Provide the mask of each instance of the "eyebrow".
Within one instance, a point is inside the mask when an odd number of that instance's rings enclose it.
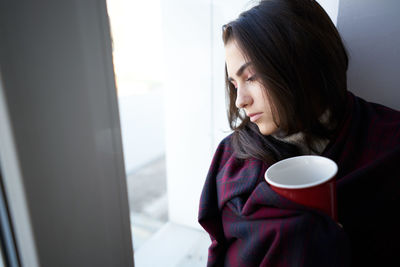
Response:
[[[245,69],[250,65],[251,65],[251,62],[246,62],[248,63],[245,63],[240,67],[236,73],[236,76],[241,76]],[[228,80],[230,81],[234,80],[230,77],[228,77]]]

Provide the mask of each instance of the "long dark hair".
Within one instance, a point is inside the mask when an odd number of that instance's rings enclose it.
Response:
[[[346,73],[348,66],[348,56],[337,29],[323,8],[315,0],[261,0],[258,5],[243,13],[235,20],[223,26],[223,40],[225,45],[229,42],[234,40],[245,56],[251,62],[258,79],[265,89],[267,95],[272,106],[274,121],[279,116],[279,129],[287,135],[299,132],[303,133],[305,137],[305,143],[311,150],[315,150],[314,141],[320,139],[331,139],[334,135],[338,124],[342,119],[347,96],[347,80]],[[233,146],[238,158],[247,158],[254,157],[267,162],[271,160],[279,160],[299,153],[295,147],[285,144],[270,136],[265,136],[261,134],[257,126],[248,119],[235,105],[236,91],[233,85],[228,81],[227,72],[225,68],[226,91],[229,97],[228,119],[231,128],[234,132],[232,138]],[[320,119],[326,111],[330,115],[328,122],[322,123]]]

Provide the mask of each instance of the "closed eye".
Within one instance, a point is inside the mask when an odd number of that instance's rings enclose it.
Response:
[[[247,79],[245,80],[247,81],[251,81],[249,82],[254,81],[256,80],[256,75],[254,75],[252,76]]]

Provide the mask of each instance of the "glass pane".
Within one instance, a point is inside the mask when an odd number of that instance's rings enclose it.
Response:
[[[159,114],[164,114],[163,93],[162,43],[160,6],[158,1],[130,1],[112,0],[107,2],[110,20],[113,44],[113,56],[120,115],[121,127],[130,207],[134,248],[135,252],[158,230],[167,222],[167,206],[165,160],[164,117]]]
[[[165,127],[166,111],[164,101],[164,97],[166,89],[165,84],[163,45],[163,31],[161,5],[160,1],[145,1],[107,0],[113,44],[113,57],[119,106],[125,165],[126,169],[135,261],[135,266],[161,266],[165,267],[180,266],[205,266],[207,258],[207,248],[210,242],[207,234],[197,229],[192,229],[179,222],[170,222],[168,215],[168,202],[166,159],[170,160],[166,148]],[[198,203],[189,206],[192,211],[197,211]],[[174,210],[178,210],[185,216],[178,206],[173,205]],[[180,160],[175,165],[186,164]],[[180,79],[179,72],[174,79]]]

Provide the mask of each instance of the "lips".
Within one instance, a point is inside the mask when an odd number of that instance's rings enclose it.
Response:
[[[257,120],[261,117],[262,113],[262,112],[258,113],[252,113],[247,116],[249,116],[251,121],[253,122]]]

